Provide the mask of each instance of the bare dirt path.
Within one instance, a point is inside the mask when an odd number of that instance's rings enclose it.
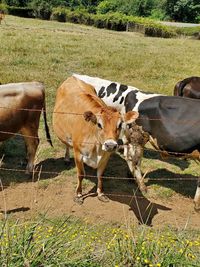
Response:
[[[193,200],[179,195],[172,196],[169,201],[145,197],[142,197],[139,193],[132,197],[119,192],[110,194],[108,196],[110,200],[108,203],[103,203],[99,201],[94,193],[94,187],[87,186],[84,191],[92,193],[85,198],[83,205],[81,206],[73,202],[74,188],[74,183],[75,177],[68,177],[61,181],[58,180],[52,181],[46,186],[42,185],[37,182],[28,182],[9,186],[0,192],[0,209],[2,219],[5,215],[4,212],[15,218],[22,218],[29,219],[33,218],[39,214],[46,214],[51,217],[57,217],[71,215],[86,219],[95,222],[110,222],[125,223],[130,222],[136,224],[144,224],[155,227],[170,226],[180,229],[187,229],[191,228],[196,229],[200,229],[200,214],[195,212],[193,208]],[[151,193],[151,189],[149,186],[149,190]]]
[[[200,26],[200,24],[190,23],[184,23],[178,22],[174,22],[160,21],[160,23],[168,26],[183,27],[195,27]]]

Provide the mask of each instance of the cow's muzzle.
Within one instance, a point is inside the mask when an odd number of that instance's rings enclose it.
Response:
[[[105,141],[102,147],[103,150],[107,152],[112,152],[116,150],[118,146],[117,142],[115,140],[109,139]]]

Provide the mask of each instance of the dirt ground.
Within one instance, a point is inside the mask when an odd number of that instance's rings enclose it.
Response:
[[[120,193],[119,188],[108,194],[109,202],[105,203],[98,200],[95,193],[95,184],[87,183],[84,189],[85,197],[84,202],[81,206],[73,201],[76,178],[74,174],[71,176],[63,174],[58,175],[55,173],[54,177],[46,177],[46,179],[39,181],[37,176],[34,181],[25,178],[25,174],[20,174],[23,178],[17,182],[12,182],[7,185],[4,182],[4,189],[0,193],[0,203],[1,219],[6,214],[15,218],[31,219],[40,214],[45,214],[51,217],[59,217],[71,215],[86,219],[89,221],[98,223],[110,222],[125,223],[144,224],[155,227],[170,226],[180,229],[200,229],[200,213],[195,212],[192,198],[185,197],[179,194],[174,195],[168,199],[160,199],[157,197],[153,197],[151,185],[148,186],[149,193],[145,197],[138,193],[134,195],[126,192],[122,188]],[[49,160],[50,171],[56,170],[57,165],[63,166],[62,159],[54,160]],[[6,171],[1,170],[1,180],[3,181]],[[124,181],[128,187],[132,188],[130,182]],[[109,183],[106,187],[105,192],[109,192]],[[9,174],[13,177],[16,172]]]

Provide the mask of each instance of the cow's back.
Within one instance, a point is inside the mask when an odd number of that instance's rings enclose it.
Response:
[[[44,84],[37,82],[29,82],[25,83],[15,83],[0,85],[0,142],[10,137],[5,133],[7,132],[14,133],[19,132],[21,128],[26,126],[26,124],[30,124],[34,123],[38,117],[37,124],[39,123],[39,119],[44,103]]]
[[[158,96],[149,100],[145,100],[139,107],[139,113],[140,115],[137,123],[142,126],[144,130],[148,132],[150,135],[156,139],[160,148],[170,151],[179,152],[191,152],[195,149],[199,149],[200,139],[199,124],[200,126],[200,114],[199,101],[197,100],[185,98],[168,96]]]
[[[83,113],[87,111],[91,110],[91,105],[88,101],[84,101],[84,98],[82,97],[85,93],[95,95],[93,87],[84,83],[73,77],[69,77],[57,90],[56,98],[53,115],[53,127],[56,134],[61,141],[65,143],[67,137],[68,139],[72,138],[76,140],[80,140],[82,136],[87,136],[88,134],[92,136],[94,135],[94,128],[92,124],[88,124],[83,117]]]

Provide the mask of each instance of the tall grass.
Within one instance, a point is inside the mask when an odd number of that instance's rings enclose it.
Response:
[[[171,229],[167,228],[163,231],[154,232],[150,229],[143,227],[139,229],[117,225],[107,225],[93,224],[70,217],[63,219],[55,220],[51,220],[41,217],[36,220],[22,223],[17,221],[7,220],[1,222],[0,227],[1,240],[0,243],[0,262],[1,266],[30,266],[32,267],[45,266],[96,267],[104,266],[105,267],[115,267],[134,266],[141,267],[145,266],[152,267],[167,267],[171,266],[175,267],[198,266],[200,257],[200,235],[196,236],[192,233],[188,232],[177,232]]]

